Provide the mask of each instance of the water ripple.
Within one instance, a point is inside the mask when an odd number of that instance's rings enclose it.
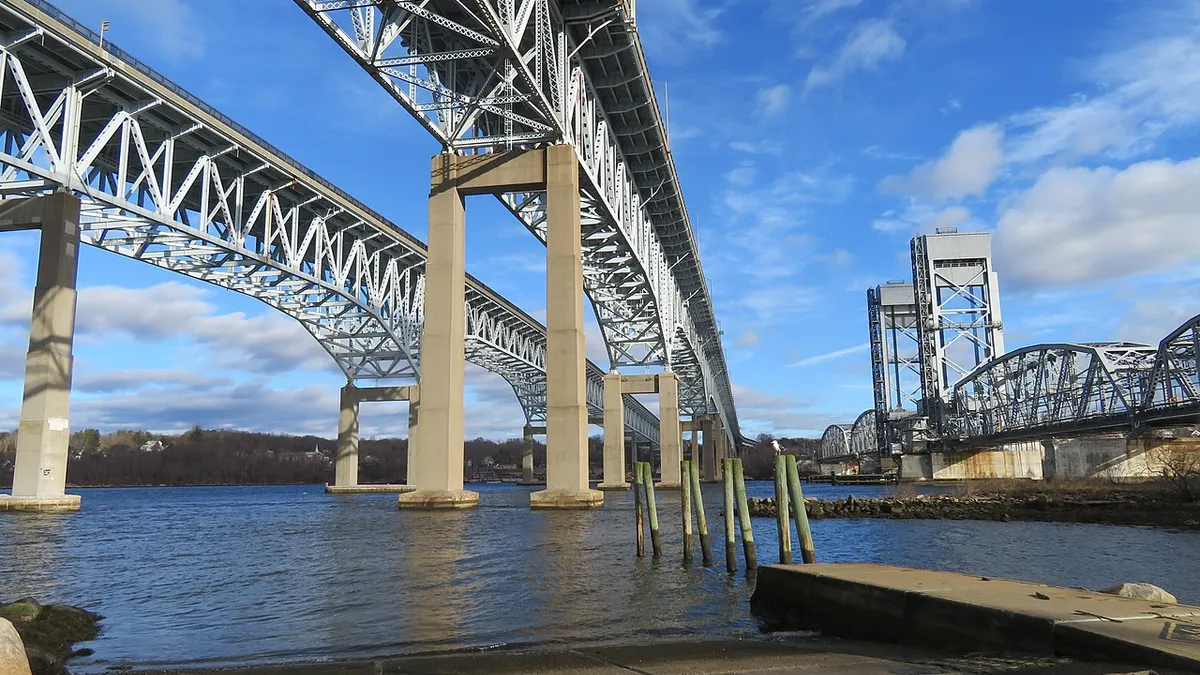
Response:
[[[106,615],[102,637],[91,645],[97,653],[75,669],[86,673],[114,664],[141,666],[220,665],[376,655],[533,642],[551,643],[704,633],[729,635],[754,631],[746,606],[754,583],[742,574],[725,575],[719,486],[704,486],[717,568],[680,565],[679,493],[658,493],[666,558],[637,560],[633,554],[633,505],[629,493],[607,493],[605,509],[591,512],[534,512],[528,509],[528,488],[483,485],[483,506],[467,513],[398,512],[392,495],[328,496],[311,486],[115,489],[83,489],[84,511],[67,517],[9,513],[0,519],[0,599],[28,595],[85,606]],[[1129,580],[1151,581],[1172,591],[1183,601],[1200,602],[1200,578],[1191,562],[1200,558],[1200,534],[1127,527],[1031,523],[820,520],[813,524],[818,555],[822,561],[866,560],[1094,587]],[[759,560],[772,563],[778,555],[772,520],[755,520]],[[806,492],[819,496],[879,496],[880,487],[813,485]],[[770,483],[751,483],[751,496],[770,495]]]

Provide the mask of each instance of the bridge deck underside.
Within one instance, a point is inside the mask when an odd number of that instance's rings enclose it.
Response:
[[[327,350],[350,379],[364,381],[416,378],[423,315],[425,248],[417,239],[109,43],[101,51],[94,34],[40,0],[10,0],[0,11],[0,29],[5,39],[0,58],[0,194],[6,200],[68,190],[82,197],[81,236],[87,243],[256,298],[297,319]],[[470,360],[504,377],[513,386],[529,421],[545,419],[545,328],[473,277],[467,289],[468,352]],[[658,442],[658,420],[637,400],[626,396],[626,423],[638,438]],[[602,370],[588,362],[588,405],[593,413],[603,411]]]
[[[623,3],[565,0],[485,0],[467,5],[453,0],[432,0],[418,4],[373,0],[353,2],[294,1],[445,147],[462,154],[530,148],[565,142],[574,146],[580,159],[585,290],[590,298],[614,367],[668,366],[680,376],[680,404],[684,414],[720,413],[731,436],[740,438],[725,361],[700,262],[637,33]],[[524,192],[500,195],[502,201],[532,233],[545,242],[545,194]]]

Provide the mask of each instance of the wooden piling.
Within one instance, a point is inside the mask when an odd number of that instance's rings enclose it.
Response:
[[[702,562],[704,566],[712,566],[712,555],[711,544],[704,510],[703,497],[700,480],[700,470],[697,461],[690,461],[690,472],[691,494],[696,513],[696,528],[699,538],[702,556]]]
[[[735,497],[737,504],[739,525],[741,531],[747,571],[757,571],[757,560],[751,519],[748,507],[742,460],[738,458],[732,459],[735,476]]]
[[[791,545],[791,536],[789,520],[789,503],[786,478],[786,463],[783,455],[776,455],[774,480],[779,548],[779,556],[780,564],[791,564],[792,560]]]
[[[731,458],[722,458],[722,476],[724,503],[723,502],[724,511],[725,551],[727,571],[731,573],[737,570],[736,553],[736,542],[734,506],[734,472]]]
[[[808,518],[801,484],[799,478],[796,456],[788,455],[786,461],[787,479],[793,516],[796,522],[798,541],[801,551],[802,559],[805,564],[812,564],[816,562],[815,550]]]
[[[636,526],[636,554],[638,558],[644,557],[645,553],[644,526],[644,502],[642,482],[642,473],[640,467],[640,463],[635,463],[633,474],[633,489],[635,506]]]
[[[693,554],[692,495],[692,487],[690,478],[693,462],[686,460],[681,460],[680,464],[681,472],[681,505],[683,533],[683,560],[685,564],[691,562]]]
[[[643,481],[649,518],[652,549],[654,557],[660,557],[662,552],[653,476],[650,462],[642,462]]]

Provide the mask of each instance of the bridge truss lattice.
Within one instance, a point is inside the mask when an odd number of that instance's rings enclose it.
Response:
[[[0,11],[0,214],[20,199],[66,190],[82,198],[81,240],[91,245],[254,297],[298,320],[332,357],[349,380],[368,382],[416,378],[423,316],[425,247],[417,239],[110,43],[98,46],[98,36],[42,0],[6,0]],[[472,277],[467,286],[467,348],[470,361],[502,376],[512,385],[529,422],[545,420],[545,327]],[[632,397],[626,397],[626,423],[638,438],[658,441],[658,419]],[[587,395],[592,414],[603,414],[602,371],[589,361]]]
[[[681,412],[692,415],[719,414],[733,439],[741,439],[727,367],[704,274],[635,23],[632,5],[624,0],[332,0],[294,1],[446,149],[463,155],[567,143],[575,148],[580,163],[585,291],[591,299],[613,368],[665,366],[679,374]],[[501,200],[534,235],[545,243],[545,193],[523,192],[501,195]]]

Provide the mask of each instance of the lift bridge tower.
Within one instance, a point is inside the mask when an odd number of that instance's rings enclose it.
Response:
[[[876,415],[880,449],[886,452],[902,441],[908,451],[925,450],[929,441],[939,437],[945,411],[945,400],[956,382],[980,364],[1004,353],[998,282],[992,258],[989,233],[959,233],[955,228],[939,228],[935,234],[917,236],[910,241],[913,283],[891,282],[868,291],[868,309]]]

